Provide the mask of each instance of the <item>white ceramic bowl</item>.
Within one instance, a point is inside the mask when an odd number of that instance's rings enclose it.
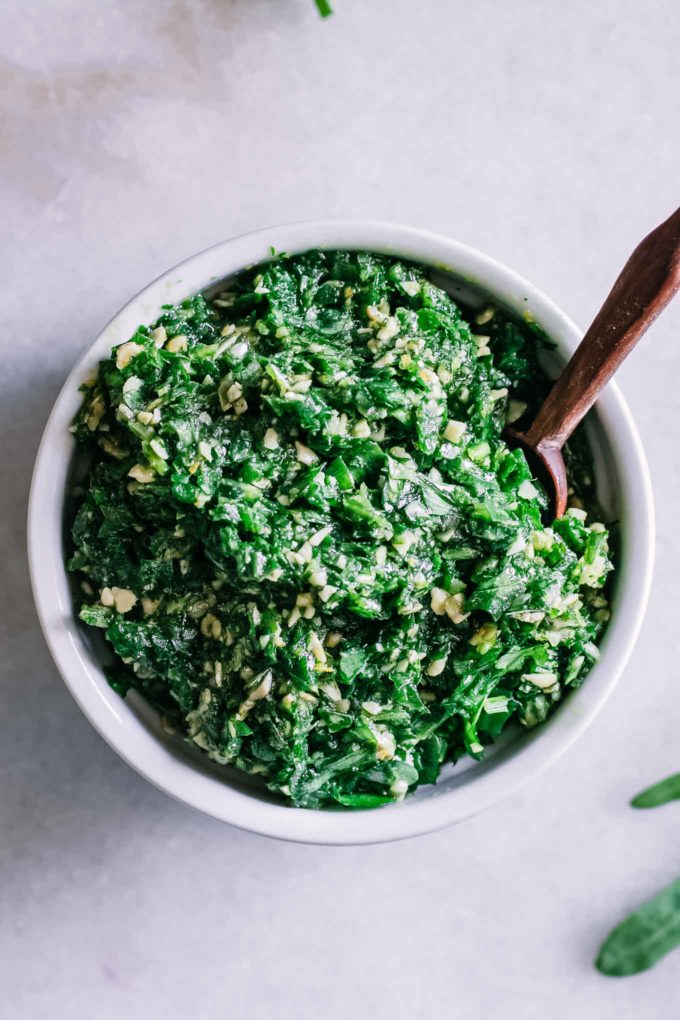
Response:
[[[180,801],[233,825],[271,836],[309,843],[352,844],[392,840],[435,830],[479,812],[546,767],[573,743],[597,714],[619,678],[635,642],[647,600],[653,561],[653,504],[647,466],[636,429],[620,390],[611,383],[598,401],[590,425],[600,497],[610,519],[621,521],[622,542],[613,598],[612,619],[601,646],[601,657],[580,689],[570,695],[546,724],[528,733],[516,731],[479,763],[463,762],[446,768],[436,785],[422,787],[402,803],[371,811],[309,810],[287,807],[238,771],[214,765],[180,739],[164,735],[154,712],[133,696],[124,701],[108,686],[102,669],[103,647],[77,622],[64,560],[66,521],[65,495],[75,449],[68,427],[80,403],[78,387],[113,346],[127,340],[139,323],[152,323],[165,303],[178,301],[247,266],[267,259],[271,248],[293,254],[312,248],[367,250],[396,255],[431,266],[446,274],[449,292],[478,300],[487,297],[518,316],[531,315],[556,344],[560,358],[565,359],[580,341],[580,331],[546,296],[502,264],[462,244],[419,230],[384,223],[332,221],[288,225],[248,234],[216,245],[167,272],[128,303],[95,340],[69,376],[49,418],[36,460],[29,507],[29,557],[34,595],[42,627],[58,669],[86,716],[115,750],[144,777]]]

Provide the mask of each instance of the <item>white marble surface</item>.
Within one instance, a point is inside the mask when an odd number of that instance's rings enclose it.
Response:
[[[308,0],[5,1],[0,12],[2,267],[0,438],[2,546],[0,697],[0,988],[7,1018],[255,1020],[464,1018],[620,1020],[677,1017],[680,1006],[680,953],[646,976],[618,982],[598,977],[591,964],[599,940],[624,911],[679,872],[680,808],[636,815],[626,802],[640,786],[680,767],[679,630],[675,620],[680,564],[676,516],[680,493],[677,435],[680,302],[657,325],[620,375],[649,454],[658,503],[658,562],[650,611],[630,667],[605,711],[572,752],[512,800],[459,828],[401,844],[346,850],[285,845],[232,830],[173,803],[136,776],[89,727],[56,675],[34,619],[23,552],[25,500],[33,456],[51,402],[77,355],[115,310],[145,282],[188,254],[227,236],[281,220],[343,215],[393,219],[446,232],[504,259],[551,294],[577,321],[588,322],[633,244],[677,204],[680,152],[677,113],[680,18],[676,0],[572,0],[567,4],[520,0],[336,0],[337,16],[321,23]]]

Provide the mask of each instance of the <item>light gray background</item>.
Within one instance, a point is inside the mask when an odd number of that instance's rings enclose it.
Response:
[[[25,501],[34,452],[49,408],[74,360],[112,314],[147,281],[191,253],[235,233],[293,219],[348,215],[396,220],[441,231],[497,256],[538,284],[580,322],[586,325],[635,242],[677,205],[680,153],[677,127],[680,20],[676,0],[336,0],[337,15],[322,23],[309,0],[70,0],[6,0],[2,5],[2,302],[0,308],[0,503],[2,508],[0,822],[0,988],[7,1018],[288,1020],[504,1017],[553,1020],[676,1017],[680,1003],[680,953],[650,974],[619,982],[598,977],[591,964],[599,941],[628,908],[680,873],[680,807],[635,814],[626,802],[642,785],[680,767],[678,676],[678,397],[680,302],[660,321],[620,375],[649,454],[658,505],[658,562],[651,606],[636,652],[609,706],[574,750],[544,775],[498,808],[457,828],[402,844],[348,849],[301,847],[250,836],[190,812],[151,788],[114,755],[79,713],[50,662],[33,614],[23,549]]]

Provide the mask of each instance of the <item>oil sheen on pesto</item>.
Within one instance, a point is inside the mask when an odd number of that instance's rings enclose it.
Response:
[[[540,725],[597,658],[597,640],[609,614],[602,587],[610,567],[607,529],[585,514],[592,502],[587,447],[578,439],[569,456],[574,505],[565,518],[546,526],[546,499],[520,451],[509,449],[500,436],[507,419],[527,422],[547,388],[536,358],[542,342],[536,331],[491,309],[465,312],[417,266],[370,253],[313,253],[279,258],[242,275],[211,300],[199,295],[166,310],[153,328],[141,326],[130,341],[114,349],[88,387],[73,431],[92,458],[73,526],[71,567],[80,582],[82,621],[102,629],[116,656],[109,682],[123,695],[132,687],[213,760],[248,771],[298,806],[374,807],[403,798],[414,786],[435,781],[443,763],[467,754],[479,758],[509,722]]]

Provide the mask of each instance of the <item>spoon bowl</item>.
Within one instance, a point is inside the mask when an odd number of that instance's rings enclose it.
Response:
[[[558,518],[563,516],[566,511],[569,492],[569,486],[565,461],[560,447],[552,446],[546,441],[539,441],[535,446],[530,442],[527,435],[509,428],[504,431],[504,436],[511,446],[518,447],[523,451],[533,474],[542,481],[549,495],[554,512],[553,517]]]

